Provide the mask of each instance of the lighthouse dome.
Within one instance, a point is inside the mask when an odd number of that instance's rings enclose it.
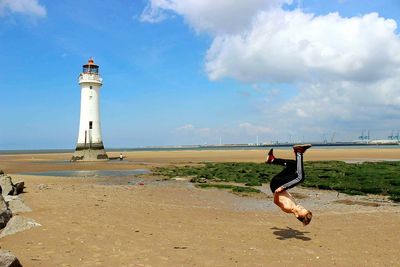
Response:
[[[99,66],[95,64],[95,63],[92,57],[91,57],[86,64],[83,65],[83,70],[81,74],[80,72],[79,78],[79,82],[80,84],[85,83],[89,83],[102,84],[102,79],[99,73]]]
[[[99,72],[99,66],[94,63],[94,59],[91,57],[89,59],[87,64],[83,65],[83,73],[90,74],[98,74]]]

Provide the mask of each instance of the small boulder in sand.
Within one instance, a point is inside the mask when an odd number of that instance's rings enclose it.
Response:
[[[8,195],[12,195],[14,191],[14,187],[12,183],[11,177],[3,174],[4,175],[0,175],[0,186],[2,190],[2,194],[3,196]]]
[[[12,214],[16,214],[26,212],[30,212],[33,210],[25,204],[23,200],[18,196],[5,196],[4,198],[8,205],[8,208],[11,210]]]
[[[25,188],[23,180],[22,182],[17,182],[19,183],[14,184],[14,188],[13,195],[17,195],[22,193],[24,188]]]
[[[22,267],[21,263],[19,261],[10,251],[2,249],[0,249],[0,266],[3,267]]]
[[[24,187],[24,182],[19,182],[15,184],[13,184],[12,179],[10,176],[3,174],[0,173],[0,183],[1,193],[3,196],[10,195],[16,195],[22,193],[25,186]]]
[[[20,216],[13,216],[9,221],[6,226],[2,231],[0,235],[0,238],[17,233],[26,230],[30,229],[34,227],[41,226],[41,225],[34,220],[33,219]]]

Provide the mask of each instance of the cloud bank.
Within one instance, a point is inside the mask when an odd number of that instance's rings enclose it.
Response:
[[[188,25],[198,32],[203,32],[212,36],[213,40],[207,52],[205,60],[205,70],[210,80],[230,78],[251,84],[267,84],[275,87],[281,84],[290,84],[297,88],[297,95],[277,104],[269,97],[261,108],[265,116],[265,127],[273,132],[287,132],[296,129],[304,134],[321,133],[328,129],[342,131],[356,131],[365,128],[387,131],[400,128],[397,118],[400,116],[400,38],[397,32],[398,25],[395,20],[385,18],[376,13],[372,13],[351,17],[344,17],[335,12],[324,15],[318,15],[307,13],[296,7],[294,1],[274,0],[270,1],[264,0],[237,1],[231,0],[211,1],[181,0],[150,0],[141,17],[142,21],[159,22],[174,15],[182,16]]]
[[[18,13],[35,17],[45,17],[47,13],[45,7],[39,4],[38,0],[0,0],[0,16],[4,15],[8,13]]]

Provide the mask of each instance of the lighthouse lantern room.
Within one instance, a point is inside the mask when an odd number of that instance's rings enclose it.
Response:
[[[79,77],[79,84],[81,88],[81,97],[80,120],[78,140],[75,152],[72,157],[71,161],[87,161],[108,160],[108,157],[104,149],[101,132],[100,115],[99,105],[100,91],[103,81],[99,73],[99,66],[95,64],[93,58],[90,58],[87,64],[83,65],[83,70]]]

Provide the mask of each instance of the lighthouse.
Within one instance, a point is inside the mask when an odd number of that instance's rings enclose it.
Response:
[[[83,65],[83,70],[79,77],[79,83],[81,90],[80,124],[79,129],[78,140],[75,152],[72,157],[71,161],[89,161],[108,160],[108,157],[104,149],[101,132],[100,116],[99,107],[100,89],[102,85],[102,79],[99,73],[99,66],[95,64],[93,58],[90,58],[87,64]]]

